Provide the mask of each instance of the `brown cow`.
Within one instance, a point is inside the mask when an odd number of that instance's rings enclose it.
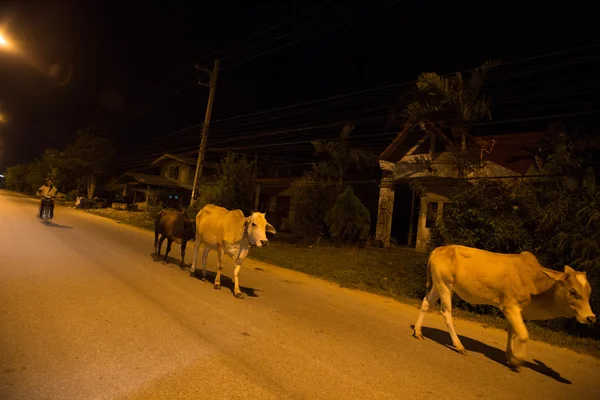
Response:
[[[463,246],[451,245],[436,248],[429,256],[427,272],[427,287],[430,291],[423,301],[420,313],[414,328],[414,336],[419,339],[423,339],[421,329],[424,317],[430,305],[440,299],[443,316],[455,347],[459,352],[466,355],[466,351],[456,333],[452,322],[451,307],[451,298],[454,290],[464,301],[474,304],[491,305],[498,307],[504,314],[508,323],[507,359],[510,365],[518,371],[523,364],[525,356],[525,346],[529,336],[524,320],[544,320],[559,317],[574,317],[582,324],[594,324],[596,320],[589,303],[591,291],[585,272],[578,272],[568,266],[564,266],[564,273],[544,268],[532,253],[524,252],[517,254],[499,254]]]
[[[195,232],[195,227],[193,223],[189,218],[185,212],[173,209],[163,209],[155,217],[155,241],[154,243],[157,260],[161,257],[160,253],[163,241],[167,238],[167,248],[164,257],[165,264],[167,262],[168,256],[171,249],[172,241],[181,245],[181,255],[180,268],[184,269],[185,252],[187,241],[194,238]],[[161,236],[159,241],[159,235]]]
[[[243,260],[248,255],[249,247],[253,245],[258,247],[267,246],[269,242],[265,232],[276,233],[275,228],[267,222],[264,213],[254,212],[246,218],[241,210],[230,210],[210,204],[202,208],[196,216],[196,239],[193,262],[190,271],[190,276],[195,275],[196,263],[200,244],[204,244],[204,249],[202,257],[202,279],[206,278],[206,263],[210,250],[217,250],[218,260],[218,269],[214,284],[214,289],[221,290],[220,280],[222,268],[222,258],[225,253],[235,260],[234,281],[234,294],[236,298],[244,298],[239,286],[239,274]]]

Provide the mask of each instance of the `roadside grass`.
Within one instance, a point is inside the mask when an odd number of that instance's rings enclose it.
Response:
[[[290,234],[278,233],[267,248],[253,248],[250,258],[274,265],[301,272],[335,283],[345,288],[360,290],[393,298],[404,303],[419,307],[426,292],[426,257],[409,249],[398,248],[386,249],[346,247],[334,247],[326,244],[321,246],[309,246],[294,244]],[[561,329],[544,327],[532,322],[526,322],[532,339],[600,358],[600,340],[578,337],[568,334]],[[131,212],[109,209],[85,210],[85,211],[130,225],[154,230],[153,212]],[[505,320],[498,316],[477,313],[454,307],[452,316],[480,323],[486,328],[506,329]],[[431,313],[439,309],[439,305],[432,308]],[[415,322],[419,311],[415,308]]]
[[[115,210],[111,208],[106,208],[102,209],[85,209],[82,211],[92,214],[112,219],[121,223],[151,230],[154,230],[154,213],[143,211],[135,211],[137,212]]]

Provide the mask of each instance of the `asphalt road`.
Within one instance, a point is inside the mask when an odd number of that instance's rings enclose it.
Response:
[[[410,337],[418,309],[385,298],[340,288],[302,274],[246,259],[240,277],[246,299],[236,300],[231,293],[232,262],[227,259],[222,291],[214,291],[211,283],[192,278],[174,264],[166,265],[152,260],[154,234],[79,211],[57,206],[55,226],[45,226],[35,218],[37,201],[0,190],[0,400],[19,399],[429,399],[600,399],[600,361],[587,356],[532,341],[529,346],[530,364],[519,374],[504,366],[505,332],[457,319],[456,328],[470,355],[461,356],[445,345],[451,342],[439,313],[429,313],[422,333],[430,339],[422,342]],[[179,258],[179,246],[173,245],[172,256]],[[211,257],[208,269],[214,271],[216,258]]]

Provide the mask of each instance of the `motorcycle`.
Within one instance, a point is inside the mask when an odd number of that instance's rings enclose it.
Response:
[[[47,224],[52,217],[51,216],[51,208],[54,203],[54,198],[51,196],[46,195],[42,197],[42,208],[40,216],[41,220],[42,218],[43,223]]]

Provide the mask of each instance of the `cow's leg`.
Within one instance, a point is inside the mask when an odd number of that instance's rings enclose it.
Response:
[[[209,254],[211,249],[206,246],[205,247],[203,250],[202,261],[202,280],[206,281],[206,267]]]
[[[510,360],[512,356],[513,352],[514,341],[516,337],[516,334],[510,323],[509,324],[507,320],[507,331],[508,335],[507,340],[507,347],[506,352],[507,356],[507,360]]]
[[[241,292],[239,284],[239,275],[241,268],[242,263],[243,259],[237,259],[236,261],[236,265],[234,271],[234,296],[239,299],[243,299],[245,295]]]
[[[155,239],[154,243],[155,255],[155,260],[157,260],[159,256],[158,255],[159,251],[158,248],[158,244],[159,234],[157,230],[155,230]]]
[[[440,297],[442,312],[443,317],[448,329],[452,339],[453,344],[456,349],[460,354],[467,355],[467,351],[466,350],[460,341],[453,325],[453,321],[451,312],[452,310],[452,288],[444,285],[439,285],[438,290]]]
[[[195,240],[194,248],[194,252],[192,264],[189,270],[189,276],[194,276],[195,274],[197,259],[200,245],[200,241],[198,237],[196,237]]]
[[[507,354],[507,358],[510,366],[519,372],[525,362],[526,352],[526,344],[529,339],[528,331],[521,314],[521,310],[517,307],[512,307],[504,310],[504,314],[509,325],[508,332]]]
[[[434,285],[429,293],[424,297],[419,315],[416,323],[414,327],[414,336],[418,339],[423,340],[423,336],[421,330],[422,326],[425,316],[429,309],[430,305],[434,304],[439,299],[439,295]]]
[[[157,260],[160,260],[161,254],[161,250],[163,243],[166,238],[164,235],[161,235],[160,239],[159,240],[157,249],[156,254]]]
[[[214,289],[219,290],[221,289],[221,285],[220,281],[222,269],[223,269],[222,264],[222,263],[224,252],[222,248],[218,248],[220,249],[217,249],[218,261],[218,265],[216,277],[214,283]]]
[[[185,253],[187,242],[188,241],[182,241],[181,246],[181,255],[180,268],[183,269],[185,268]]]
[[[168,262],[168,254],[169,254],[171,249],[172,243],[173,242],[171,238],[168,238],[167,241],[167,246],[166,251],[164,257],[164,263],[167,264]]]

